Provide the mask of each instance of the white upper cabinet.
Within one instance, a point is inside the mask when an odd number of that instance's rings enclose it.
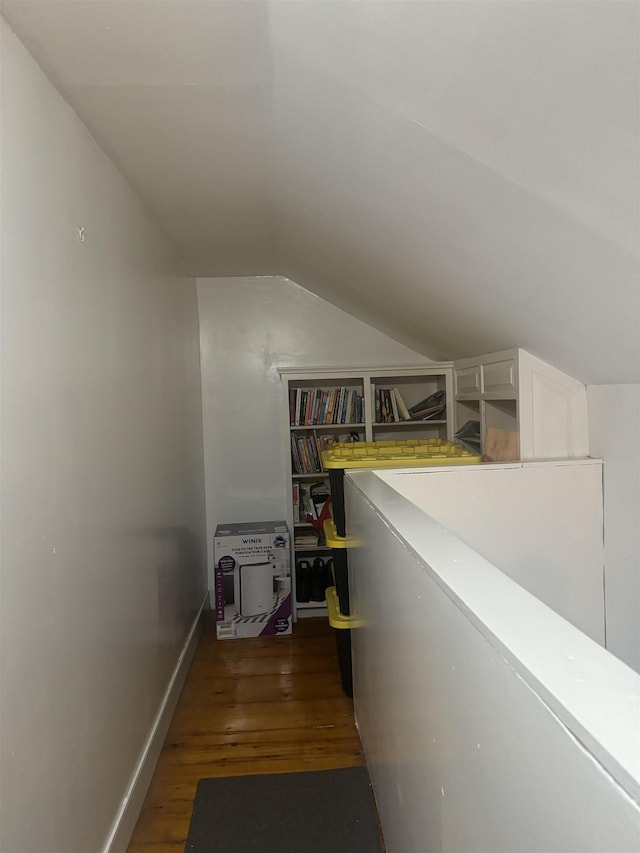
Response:
[[[470,420],[479,422],[482,446],[484,452],[488,429],[495,428],[515,432],[518,437],[518,457],[523,460],[557,459],[583,457],[589,455],[588,439],[586,389],[583,384],[522,349],[514,349],[454,362],[454,418],[456,430]]]

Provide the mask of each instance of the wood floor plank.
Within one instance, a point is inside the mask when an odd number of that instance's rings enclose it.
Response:
[[[210,684],[186,689],[186,699],[198,704],[201,708],[213,710],[213,706],[246,704],[304,700],[309,701],[319,700],[323,698],[322,684],[316,673],[293,676],[274,675],[233,678],[220,677],[215,684]],[[332,695],[338,695],[333,690]]]
[[[300,726],[294,727],[281,727],[269,729],[252,729],[241,732],[226,732],[212,730],[180,733],[178,737],[169,736],[162,751],[170,757],[172,753],[195,752],[223,748],[232,748],[254,744],[262,745],[275,744],[303,745],[309,742],[309,726]],[[317,743],[329,743],[353,738],[352,721],[345,721],[339,725],[311,726],[313,739]]]
[[[222,759],[212,759],[208,760],[204,757],[193,763],[180,766],[168,766],[158,773],[158,783],[168,783],[177,782],[186,785],[189,780],[194,780],[194,794],[195,786],[200,779],[272,773],[284,773],[358,766],[362,764],[361,755],[356,749],[351,752],[332,752],[321,754],[310,749],[307,753],[294,756],[273,754],[262,758],[254,757],[229,761]]]
[[[360,740],[354,724],[352,701],[342,693],[334,636],[325,619],[304,620],[296,625],[293,636],[217,642],[213,621],[208,619],[164,745],[143,809],[129,847],[129,853],[176,853],[184,849],[198,780],[261,773],[298,772],[364,765]]]
[[[289,675],[320,673],[329,673],[333,671],[334,663],[332,659],[333,649],[329,647],[324,649],[319,649],[315,656],[307,655],[275,656],[247,657],[225,660],[221,674],[228,677],[280,675],[284,676]],[[211,663],[210,659],[196,662],[190,671],[190,684],[194,685],[210,679],[210,671]]]
[[[286,757],[292,760],[305,757],[324,756],[338,754],[350,754],[353,750],[351,737],[340,740],[321,742],[293,743],[275,742],[262,744],[257,743],[221,745],[209,750],[202,750],[198,752],[187,750],[176,750],[170,754],[166,754],[166,765],[172,769],[181,766],[200,763],[204,760],[208,762],[214,761],[219,764],[238,763],[270,759],[278,760]]]

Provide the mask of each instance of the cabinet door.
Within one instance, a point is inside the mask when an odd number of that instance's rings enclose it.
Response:
[[[462,368],[455,371],[455,394],[476,394],[480,392],[480,368],[477,364],[473,366]]]
[[[502,393],[510,395],[515,395],[515,363],[513,359],[495,362],[482,365],[482,392],[489,394]]]

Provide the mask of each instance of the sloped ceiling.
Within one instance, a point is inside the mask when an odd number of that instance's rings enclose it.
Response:
[[[588,383],[640,380],[638,249],[639,167],[638,6],[637,2],[514,2],[430,0],[263,0],[6,0],[0,6],[13,27],[182,250],[194,275],[283,274],[416,350],[436,358],[457,358],[518,344]]]

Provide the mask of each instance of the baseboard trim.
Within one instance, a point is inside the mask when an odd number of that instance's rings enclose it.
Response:
[[[103,849],[103,853],[126,853],[134,829],[138,819],[172,718],[192,659],[198,642],[203,612],[209,601],[208,591],[204,597],[196,615],[159,707],[158,711],[115,818]]]

